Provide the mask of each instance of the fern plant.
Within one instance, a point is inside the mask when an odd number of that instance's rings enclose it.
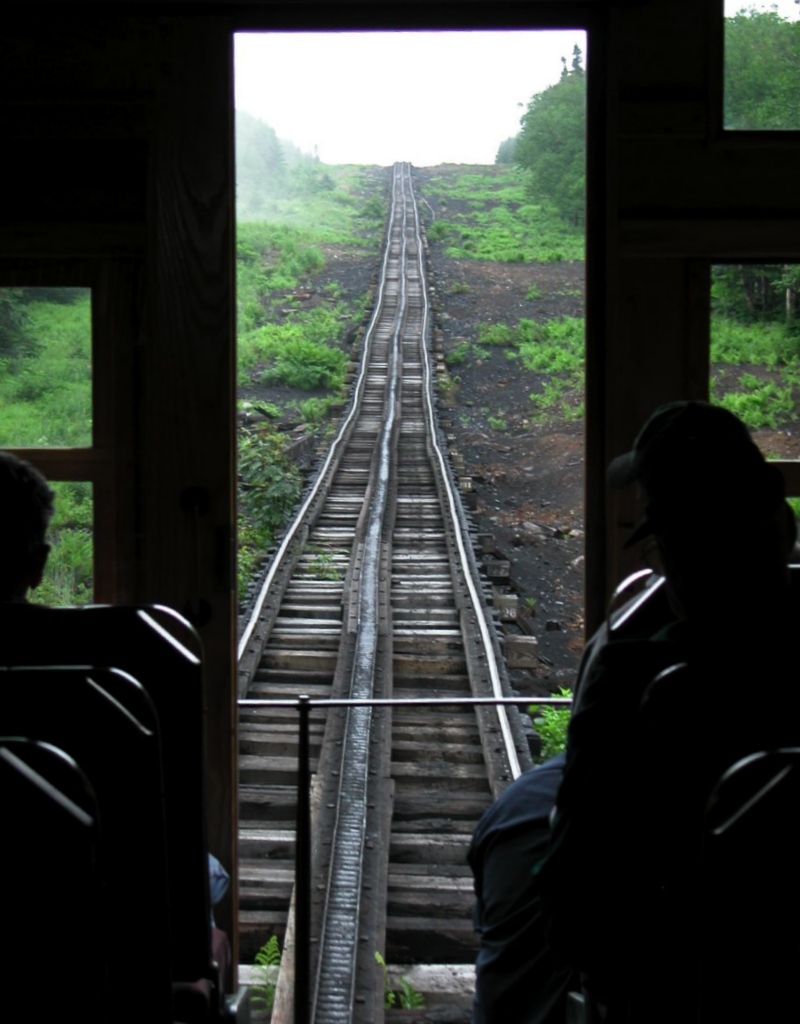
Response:
[[[384,977],[384,1009],[391,1009],[396,1006],[401,1009],[414,1009],[423,1008],[425,1004],[423,994],[414,988],[407,978],[402,976],[398,977],[399,990],[395,991],[391,986],[388,967],[384,958],[379,951],[375,951],[375,961],[382,970]]]
[[[252,985],[253,990],[252,1003],[254,1007],[267,1013],[271,1011],[274,1003],[276,984],[271,979],[274,973],[270,968],[277,968],[281,961],[281,951],[277,935],[272,934],[265,944],[258,950],[255,956],[256,976],[257,980]]]
[[[382,970],[384,978],[384,1005],[385,1009],[390,1009],[395,1005],[396,999],[396,995],[390,986],[388,967],[384,958],[380,952],[376,950],[374,955],[376,963]]]
[[[421,992],[415,989],[409,981],[402,975],[399,979],[400,990],[399,991],[399,1004],[401,1009],[415,1009],[425,1007],[424,998]]]

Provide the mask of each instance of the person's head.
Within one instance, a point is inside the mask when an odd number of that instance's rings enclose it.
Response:
[[[47,528],[54,511],[54,494],[41,473],[28,463],[8,453],[0,452],[0,601],[24,601],[28,591],[40,583],[49,551],[46,536]]]
[[[695,401],[682,401],[659,407],[642,428],[631,451],[611,462],[608,473],[609,484],[615,488],[638,482],[645,505],[645,517],[626,544],[630,546],[650,536],[654,539],[663,570],[682,607],[688,611],[709,601],[712,589],[733,588],[740,595],[743,587],[765,586],[787,575],[786,565],[796,537],[795,519],[785,500],[783,479],[776,467],[768,465],[742,422],[726,409]]]

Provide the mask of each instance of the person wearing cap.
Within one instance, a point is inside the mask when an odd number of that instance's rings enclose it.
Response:
[[[610,487],[638,485],[645,515],[627,543],[650,543],[665,578],[673,619],[643,640],[607,640],[597,652],[581,686],[570,723],[564,779],[559,790],[549,852],[536,868],[549,941],[558,955],[581,972],[593,1019],[630,1024],[664,1024],[697,1018],[699,951],[695,943],[699,847],[705,801],[723,770],[757,749],[800,745],[800,704],[792,646],[800,619],[787,562],[797,536],[793,514],[785,501],[781,474],[766,462],[742,422],[727,410],[700,402],[675,402],[656,410],[637,437],[631,451],[611,462],[608,477]],[[675,665],[688,666],[691,694],[671,687],[661,672]]]

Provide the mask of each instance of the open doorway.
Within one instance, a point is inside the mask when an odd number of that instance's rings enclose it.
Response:
[[[279,528],[274,510],[296,502],[308,458],[325,445],[347,398],[383,241],[393,162],[409,161],[426,242],[426,273],[432,300],[431,339],[440,358],[438,404],[448,444],[459,453],[458,477],[470,478],[466,498],[478,533],[492,536],[493,563],[509,566],[500,588],[517,600],[518,617],[506,627],[539,641],[539,655],[512,669],[514,688],[533,697],[547,695],[573,680],[583,639],[584,245],[586,46],[582,31],[556,34],[515,33],[239,36],[236,43],[240,474],[240,584],[246,605],[248,580]],[[279,915],[264,894],[266,873],[255,842],[247,837],[240,862],[244,955],[281,930]],[[318,614],[324,592],[346,584],[349,554],[307,543],[300,554]],[[259,676],[259,693],[287,686],[289,660],[310,685],[308,623],[293,635],[297,652],[276,658]],[[248,761],[239,803],[248,813],[260,800],[255,762]],[[242,749],[254,759],[265,746],[266,721],[244,727]],[[388,66],[413,67],[400,89],[381,88]],[[336,594],[324,617],[333,636],[342,599]],[[472,824],[458,827],[461,869]],[[459,941],[448,963],[468,962]],[[463,931],[474,942],[467,906]],[[422,91],[413,95],[406,79],[419,80]],[[506,81],[504,96],[492,87]],[[261,944],[260,956],[276,955]]]
[[[573,677],[583,640],[584,300],[585,103],[588,56],[584,31],[553,32],[320,33],[238,34],[235,40],[237,173],[238,373],[240,464],[251,485],[240,492],[239,583],[241,596],[302,486],[299,472],[325,436],[344,399],[352,355],[382,240],[391,163],[410,159],[429,246],[429,268],[448,373],[441,403],[474,482],[474,514],[481,532],[493,533],[511,564],[511,581],[518,594],[521,626],[540,640],[536,692],[543,693]],[[409,69],[401,88],[385,86],[386,69],[402,61]]]

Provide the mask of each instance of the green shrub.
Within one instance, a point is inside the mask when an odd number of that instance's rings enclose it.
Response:
[[[517,344],[517,339],[513,329],[503,324],[478,324],[478,340],[480,344],[503,346]]]
[[[445,355],[445,361],[448,367],[453,367],[461,365],[474,354],[474,347],[467,342],[461,342],[450,352]]]
[[[800,498],[794,497],[789,497],[785,499],[792,510],[794,514],[796,519],[800,517]]]
[[[337,388],[342,385],[348,357],[341,349],[332,347],[342,343],[348,318],[342,303],[333,307],[318,307],[308,311],[293,314],[292,319],[283,323],[270,323],[239,337],[239,373],[241,381],[248,382],[259,365],[263,367],[259,376],[266,382],[278,381],[303,390],[311,390],[321,387]]]
[[[520,320],[518,328],[518,342],[521,359],[526,368],[537,372],[582,374],[584,358],[584,322],[582,318],[564,316],[540,323],[525,319]]]
[[[529,707],[529,713],[532,717],[534,727],[541,740],[541,748],[538,761],[544,761],[566,750],[567,733],[571,712],[571,708],[567,706],[555,707],[547,705],[539,706],[534,704]],[[571,698],[573,693],[570,689],[561,687],[554,696],[565,698]]]
[[[307,567],[310,575],[317,579],[333,582],[340,581],[343,573],[335,563],[332,553],[316,546],[308,546],[303,554],[308,554]]]
[[[58,482],[50,484],[55,493],[55,515],[47,533],[51,549],[42,583],[34,595],[35,602],[59,606],[88,603],[93,600],[93,514],[92,485],[87,482]]]
[[[752,429],[776,429],[797,421],[795,395],[800,383],[800,346],[794,332],[781,322],[757,322],[743,323],[730,318],[714,316],[711,325],[711,361],[715,370],[711,383],[711,393],[714,401],[738,415]],[[743,367],[763,367],[762,373],[758,376]]]
[[[312,390],[322,387],[340,386],[348,359],[345,353],[305,338],[287,340],[275,357],[274,364],[262,373],[262,382],[267,383],[277,381],[302,390]]]
[[[739,365],[746,364],[763,366],[772,370],[782,364],[794,361],[800,356],[800,348],[796,336],[782,323],[771,322],[751,323],[741,323],[734,320],[720,317],[712,317],[710,357],[712,363],[717,364]]]
[[[257,433],[241,431],[238,440],[238,559],[237,574],[240,593],[243,593],[256,565],[272,543],[276,532],[282,525],[300,496],[301,482],[299,470],[287,453],[288,439],[273,429]]]
[[[376,220],[381,222],[386,218],[387,212],[385,204],[376,196],[371,196],[361,207],[357,215],[359,218]]]
[[[792,386],[782,387],[770,381],[760,381],[750,375],[743,374],[739,382],[744,389],[740,392],[729,392],[718,396],[716,403],[736,414],[749,428],[755,430],[765,428],[775,430],[779,428],[781,421],[796,418]]]
[[[532,392],[529,397],[532,404],[535,410],[541,412],[551,411],[560,403],[570,386],[568,382],[559,378],[554,378],[544,382],[541,392]]]
[[[300,403],[298,407],[302,418],[305,424],[316,424],[320,422],[329,414],[331,403],[336,399],[328,398],[322,398],[312,397]]]
[[[444,221],[438,220],[429,225],[426,230],[429,242],[437,242],[443,240],[456,231],[453,226]]]

